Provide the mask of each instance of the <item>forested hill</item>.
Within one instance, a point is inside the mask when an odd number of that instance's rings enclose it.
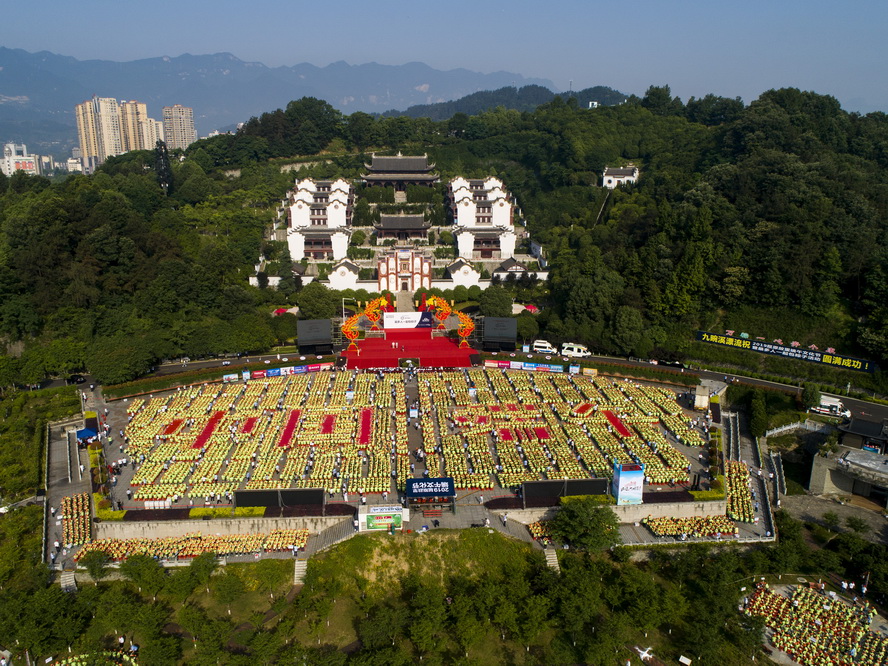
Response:
[[[552,100],[557,94],[546,88],[536,85],[529,85],[521,88],[507,87],[492,91],[480,91],[456,100],[432,104],[414,105],[403,111],[386,111],[385,116],[407,116],[413,118],[425,117],[437,121],[446,120],[457,114],[475,115],[499,107],[520,111],[532,111],[537,107]],[[573,93],[561,93],[561,97],[575,96],[580,107],[588,107],[590,102],[596,102],[604,107],[624,103],[629,96],[608,87],[596,86]]]
[[[888,392],[884,375],[840,374],[822,366],[709,347],[693,341],[695,330],[732,330],[873,359],[885,368],[888,347],[888,116],[848,114],[833,98],[793,89],[769,91],[746,107],[737,99],[708,96],[683,102],[663,86],[618,106],[589,109],[558,96],[529,113],[501,108],[438,122],[426,118],[345,116],[321,100],[305,98],[249,121],[239,133],[196,142],[181,161],[157,162],[152,153],[133,153],[111,159],[95,177],[76,176],[59,183],[19,175],[0,181],[0,334],[16,357],[0,357],[0,384],[87,367],[110,381],[141,373],[159,358],[261,349],[293,335],[279,319],[268,316],[275,305],[293,302],[320,316],[337,313],[341,297],[312,285],[299,291],[283,246],[262,239],[293,176],[268,159],[303,157],[308,164],[299,176],[357,178],[370,151],[428,153],[442,177],[499,175],[516,198],[533,238],[544,245],[551,276],[546,285],[506,284],[507,301],[533,302],[543,309],[524,329],[556,342],[575,339],[601,352],[693,360],[796,378],[810,377]],[[632,161],[642,169],[638,186],[610,193],[598,186],[602,168]],[[266,273],[286,276],[282,292],[246,286],[260,253],[268,259]],[[242,167],[239,179],[224,175],[231,166]]]

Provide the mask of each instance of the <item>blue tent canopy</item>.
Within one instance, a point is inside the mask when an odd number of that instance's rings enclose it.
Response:
[[[97,436],[97,431],[92,429],[84,428],[85,429],[77,430],[76,435],[78,440],[87,440],[93,438]]]

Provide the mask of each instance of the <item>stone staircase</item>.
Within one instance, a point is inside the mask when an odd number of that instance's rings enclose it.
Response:
[[[407,195],[406,191],[397,191],[397,189],[394,193],[394,203],[407,203]]]
[[[300,585],[303,583],[307,568],[308,558],[303,559],[301,558],[294,561],[294,585]]]
[[[66,592],[77,592],[77,585],[74,571],[62,571],[60,578],[60,585],[62,590]]]
[[[306,560],[315,554],[322,551],[355,535],[352,519],[345,519],[340,522],[323,530],[316,535],[310,536],[303,553]]]
[[[547,565],[554,570],[560,574],[560,567],[557,556],[557,551],[552,548],[546,548],[544,552],[546,560]]]

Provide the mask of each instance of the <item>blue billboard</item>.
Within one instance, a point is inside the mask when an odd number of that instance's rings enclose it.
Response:
[[[635,463],[629,464],[615,463],[613,480],[612,493],[616,499],[617,505],[633,505],[642,503],[644,476],[644,465]]]
[[[408,498],[452,497],[456,495],[454,480],[450,477],[443,477],[439,478],[406,479],[406,494]]]

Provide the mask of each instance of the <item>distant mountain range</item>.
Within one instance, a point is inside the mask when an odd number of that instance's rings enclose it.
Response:
[[[424,104],[412,106],[403,111],[388,111],[382,115],[391,116],[403,115],[416,118],[427,117],[436,121],[447,120],[457,113],[463,113],[467,115],[474,115],[500,106],[521,111],[530,111],[552,100],[558,93],[540,85],[528,85],[520,88],[510,87],[473,93],[459,99],[431,104]],[[622,104],[628,96],[609,87],[597,86],[579,91],[559,94],[563,97],[575,97],[579,106],[586,108],[592,101],[604,106]]]
[[[271,68],[259,62],[245,62],[228,53],[153,58],[127,62],[96,60],[82,61],[44,51],[37,53],[0,47],[0,142],[25,142],[32,153],[66,156],[77,142],[73,106],[95,95],[146,102],[150,116],[160,120],[162,106],[177,104],[194,107],[197,132],[203,136],[213,129],[225,129],[262,112],[284,107],[290,100],[311,96],[323,99],[346,114],[358,111],[381,113],[395,109],[408,109],[409,114],[431,105],[509,86],[535,91],[542,98],[556,89],[551,80],[529,79],[511,72],[480,73],[462,69],[440,71],[418,62],[395,66],[375,64],[351,65],[341,61],[321,68],[307,63]],[[438,107],[436,114],[446,113],[445,107]]]

